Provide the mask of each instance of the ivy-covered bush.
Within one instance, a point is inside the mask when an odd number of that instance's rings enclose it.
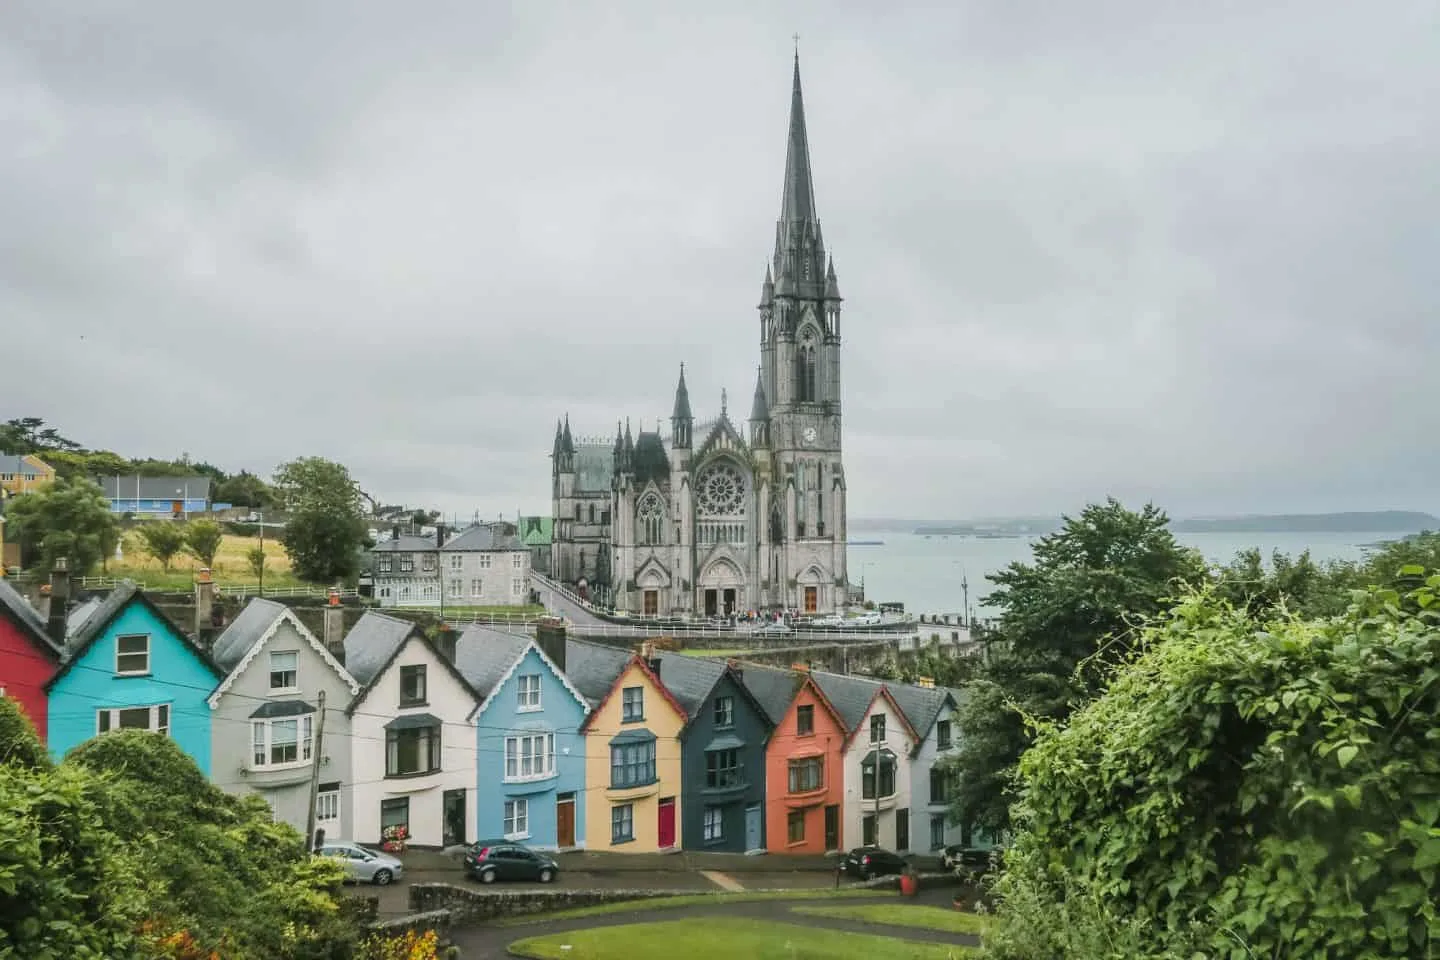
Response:
[[[98,960],[117,957],[162,960],[351,960],[359,931],[338,905],[342,869],[327,859],[310,856],[294,828],[274,823],[269,808],[258,797],[236,798],[214,787],[169,737],[136,730],[104,734],[73,750],[58,767],[50,765],[30,725],[9,700],[0,698],[0,816],[0,955],[39,960]]]
[[[1405,595],[1377,588],[1358,595],[1348,614],[1325,622],[1280,618],[1261,625],[1209,595],[1193,595],[1147,632],[1142,652],[1118,671],[1106,693],[1073,715],[1066,726],[1045,731],[1021,761],[1023,792],[988,954],[1000,960],[1102,960],[1107,957],[1250,958],[1434,958],[1440,951],[1440,576]],[[1101,933],[1083,952],[1056,919],[1069,911]],[[1134,946],[1136,931],[1144,932],[1144,951]]]

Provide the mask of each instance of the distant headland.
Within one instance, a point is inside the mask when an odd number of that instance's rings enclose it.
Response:
[[[1187,534],[1211,533],[1222,534],[1255,533],[1342,533],[1410,534],[1440,529],[1440,518],[1424,512],[1396,510],[1301,514],[1266,514],[1188,517],[1173,519],[1170,524],[1172,532]],[[1055,517],[1021,517],[943,524],[885,521],[891,530],[912,528],[915,535],[990,538],[1012,538],[1047,535],[1059,529],[1062,521]],[[876,530],[880,527],[852,523],[850,528]]]

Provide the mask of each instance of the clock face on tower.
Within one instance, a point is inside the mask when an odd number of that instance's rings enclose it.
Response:
[[[812,444],[816,441],[817,432],[813,425],[804,429],[803,434],[803,439],[806,444]]]

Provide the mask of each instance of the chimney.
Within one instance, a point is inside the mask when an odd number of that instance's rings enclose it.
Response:
[[[395,542],[398,547],[398,543],[400,536],[400,524],[396,523],[392,527],[392,542]]]
[[[449,623],[442,622],[437,631],[435,639],[435,645],[440,655],[452,664],[456,663],[457,633]]]
[[[329,652],[344,665],[344,608],[341,604],[340,592],[332,587],[328,593],[326,606],[323,611],[322,632],[322,640]]]
[[[564,620],[546,617],[537,623],[537,643],[542,652],[547,656],[562,673],[566,670],[567,633]]]
[[[66,617],[70,592],[70,581],[67,560],[63,557],[57,557],[50,578],[50,596],[47,613],[47,632],[52,641],[61,648],[65,646],[67,635],[67,621]]]
[[[740,661],[732,658],[727,661],[727,667],[733,674],[736,680],[743,682],[744,672]]]
[[[442,523],[436,523],[436,542],[437,550],[443,547],[446,541],[447,533],[446,526]]]
[[[211,649],[216,633],[215,618],[215,609],[217,605],[217,596],[216,587],[209,568],[204,566],[196,572],[195,585],[195,619],[194,636],[197,643],[207,651]]]

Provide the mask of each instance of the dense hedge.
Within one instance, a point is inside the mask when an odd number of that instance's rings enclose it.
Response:
[[[1404,596],[1378,588],[1358,596],[1347,615],[1324,622],[1280,618],[1262,625],[1208,595],[1189,598],[1146,634],[1144,652],[1120,670],[1105,694],[1073,715],[1065,727],[1044,732],[1020,763],[1023,792],[997,927],[987,947],[995,958],[1096,960],[1104,956],[1252,958],[1432,958],[1440,954],[1440,684],[1440,576]],[[1053,918],[1087,915],[1096,926],[1115,930],[1131,947],[1076,947],[1075,934]]]

